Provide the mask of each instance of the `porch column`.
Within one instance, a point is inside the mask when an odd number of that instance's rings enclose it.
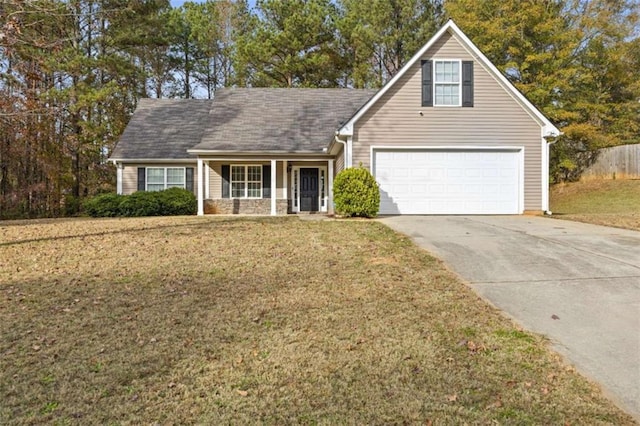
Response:
[[[202,198],[206,199],[210,198],[210,167],[209,162],[208,160],[205,164],[205,179],[204,186],[205,188],[204,193],[204,197]]]
[[[199,158],[197,160],[197,216],[204,216],[203,187],[203,160]]]
[[[352,138],[352,136],[348,136],[347,139],[346,143],[345,158],[345,167],[343,168],[348,168],[353,167]]]
[[[118,195],[122,195],[123,191],[123,171],[124,167],[122,163],[118,162],[117,164],[116,162],[117,172],[117,193]]]
[[[277,164],[276,160],[271,160],[271,215],[273,216],[277,215],[277,205],[276,201],[277,195],[276,191],[277,189],[276,180],[277,176],[277,172],[276,168]]]
[[[333,197],[333,186],[334,164],[334,160],[328,160],[327,194],[328,194],[327,207],[327,211],[330,215],[334,214]]]
[[[283,162],[283,199],[288,200],[288,176],[287,172],[288,162],[289,161],[285,160]]]

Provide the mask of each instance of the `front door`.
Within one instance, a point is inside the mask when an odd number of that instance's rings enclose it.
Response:
[[[317,212],[319,207],[319,201],[318,168],[300,168],[300,211]]]

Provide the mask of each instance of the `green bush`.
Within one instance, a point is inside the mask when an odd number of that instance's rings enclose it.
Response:
[[[79,198],[69,194],[64,197],[64,215],[68,217],[71,216],[77,215],[80,210],[81,203]]]
[[[339,214],[349,217],[374,217],[378,214],[380,202],[380,195],[378,185],[374,178],[367,169],[361,166],[357,168],[349,168],[342,171],[336,176],[333,187],[334,193],[334,199],[336,210]]]
[[[171,188],[167,190],[155,192],[146,192],[142,191],[136,192],[130,195],[104,194],[98,195],[85,201],[83,205],[85,213],[93,217],[112,217],[121,216],[130,217],[153,216],[190,215],[196,213],[197,205],[197,201],[194,194],[187,190],[180,188]]]
[[[197,200],[194,194],[190,191],[180,188],[171,188],[163,191],[157,192],[158,200],[160,203],[161,215],[192,215],[196,213],[197,207]]]
[[[95,217],[114,217],[122,215],[120,206],[125,197],[125,196],[112,193],[104,193],[106,194],[101,194],[84,201],[83,206],[84,212],[90,216]]]
[[[159,192],[154,192],[138,191],[125,197],[120,206],[122,214],[122,216],[130,217],[151,216],[157,216],[161,215],[161,205],[159,201]]]

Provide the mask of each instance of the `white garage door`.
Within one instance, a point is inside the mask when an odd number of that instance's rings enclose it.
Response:
[[[519,206],[520,190],[520,165],[521,151],[517,150],[388,150],[374,150],[373,161],[373,173],[380,185],[381,197],[380,214],[516,214],[521,213]]]

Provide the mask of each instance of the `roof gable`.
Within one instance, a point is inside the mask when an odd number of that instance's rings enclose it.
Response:
[[[459,28],[451,19],[396,73],[396,75],[388,82],[339,129],[338,133],[344,136],[349,136],[353,134],[355,123],[365,115],[413,66],[418,63],[429,50],[447,33],[452,35],[474,56],[485,66],[488,71],[515,100],[532,116],[542,125],[543,132],[543,136],[558,136],[561,132],[507,79]]]

